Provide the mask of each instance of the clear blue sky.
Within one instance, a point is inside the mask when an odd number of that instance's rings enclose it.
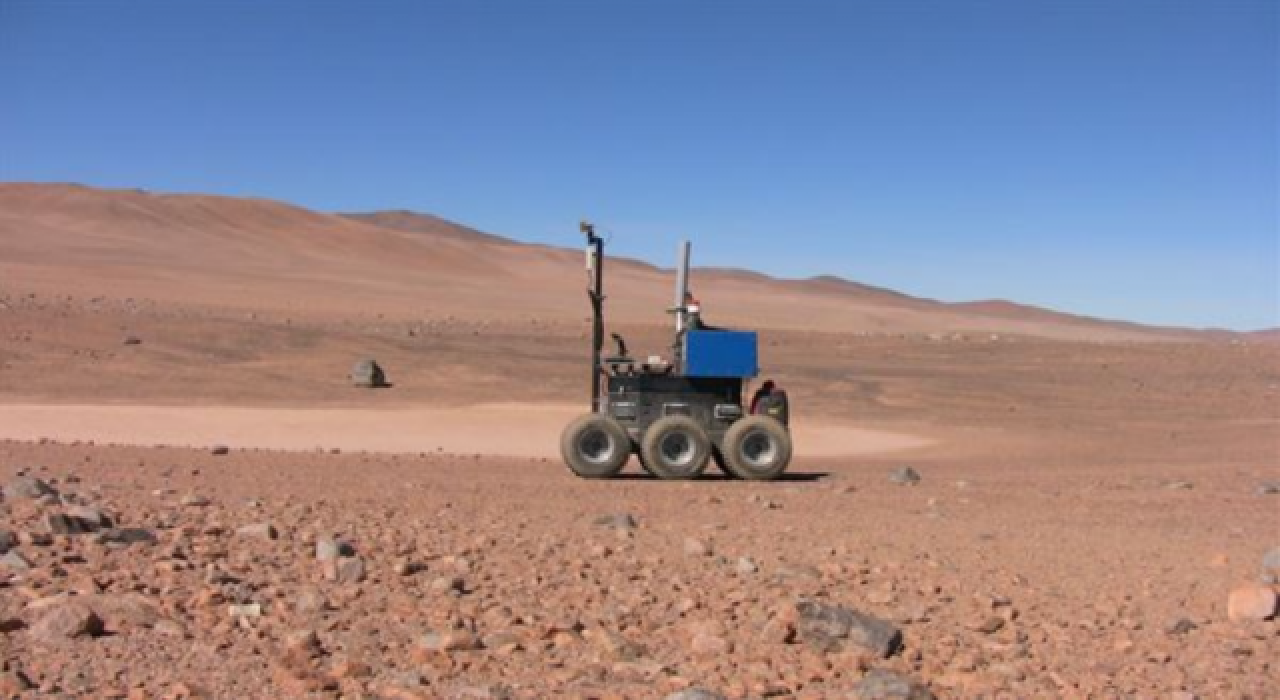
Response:
[[[680,236],[693,237],[696,264],[748,267],[791,278],[828,273],[942,300],[1004,298],[1087,314],[1157,323],[1248,328],[1280,325],[1278,163],[1278,3],[1272,0],[1156,1],[703,1],[237,2],[0,0],[0,178],[264,196],[323,210],[417,209],[521,239],[577,245],[576,221],[588,216],[613,234],[613,250],[670,265]]]

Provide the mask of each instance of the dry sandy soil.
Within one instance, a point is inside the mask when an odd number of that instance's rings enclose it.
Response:
[[[1005,304],[945,305],[828,279],[789,283],[731,271],[695,272],[704,302],[728,321],[762,329],[762,363],[793,395],[798,454],[786,481],[656,482],[633,465],[619,481],[575,480],[554,455],[558,427],[583,403],[586,342],[579,253],[525,246],[405,213],[341,218],[269,202],[41,186],[0,186],[0,645],[2,697],[661,698],[693,687],[726,697],[1011,697],[1267,698],[1280,696],[1280,635],[1272,585],[1280,563],[1280,347],[1266,338],[1109,324]],[[659,270],[620,261],[610,309],[635,350],[661,353],[668,337],[659,312],[671,283]],[[393,387],[374,391],[351,388],[346,371],[365,355],[383,363]],[[895,484],[889,473],[909,464],[921,480]]]

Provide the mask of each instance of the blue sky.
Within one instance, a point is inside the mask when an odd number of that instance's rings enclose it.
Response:
[[[1278,3],[1269,0],[1179,1],[708,1],[210,2],[79,2],[0,0],[0,178],[264,196],[323,210],[417,209],[521,239],[577,245],[576,221],[587,216],[613,235],[612,251],[670,265],[679,237],[692,237],[696,264],[748,267],[791,278],[828,273],[945,301],[1003,298],[1079,313],[1155,323],[1247,329],[1280,325],[1280,236]]]

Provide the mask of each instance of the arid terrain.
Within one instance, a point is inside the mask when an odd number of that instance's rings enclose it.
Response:
[[[779,280],[744,271],[696,268],[692,278],[712,322],[760,330],[762,367],[791,393],[797,457],[784,481],[748,484],[713,473],[695,482],[658,482],[633,463],[618,481],[577,480],[556,456],[559,428],[587,404],[588,325],[581,251],[527,245],[410,212],[328,215],[270,201],[49,185],[0,184],[0,696],[160,698],[764,698],[1280,698],[1280,620],[1280,346],[1275,335],[1159,328],[1089,319],[1002,302],[945,304],[831,278]],[[671,273],[634,261],[610,260],[608,320],[639,355],[667,353]],[[355,389],[347,373],[366,356],[385,367],[390,388]]]

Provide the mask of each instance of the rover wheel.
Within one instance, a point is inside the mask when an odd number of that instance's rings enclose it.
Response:
[[[792,442],[790,434],[783,425],[771,417],[760,415],[753,415],[738,420],[727,431],[724,442],[724,458],[729,470],[742,479],[763,481],[775,479],[785,471],[792,456]]]
[[[630,455],[630,440],[624,428],[615,419],[597,414],[586,414],[576,419],[566,427],[562,434],[560,444],[563,459],[575,474],[583,478],[608,478],[620,473]]]
[[[673,480],[697,478],[705,469],[711,455],[711,441],[705,432],[691,417],[675,415],[662,418],[651,425],[643,437],[641,451],[644,463],[653,474],[663,479]]]

